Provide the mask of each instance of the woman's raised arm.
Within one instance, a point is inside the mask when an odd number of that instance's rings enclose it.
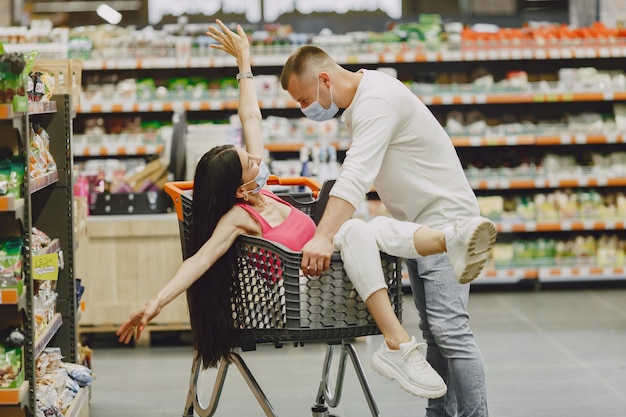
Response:
[[[214,26],[210,26],[207,35],[214,39],[218,43],[210,45],[212,48],[224,51],[236,58],[239,74],[239,97],[238,112],[242,125],[244,139],[247,151],[251,154],[260,156],[264,156],[264,148],[261,127],[262,118],[253,78],[252,73],[249,42],[246,33],[240,25],[237,25],[237,33],[233,32],[225,26],[221,20],[217,19],[216,22],[219,27]]]

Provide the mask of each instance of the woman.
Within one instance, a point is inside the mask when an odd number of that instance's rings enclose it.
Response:
[[[282,244],[294,251],[299,251],[315,232],[315,224],[309,217],[274,195],[265,185],[269,174],[261,156],[264,151],[261,130],[262,118],[252,77],[248,38],[240,25],[234,33],[217,19],[218,27],[210,27],[207,34],[218,42],[213,47],[233,55],[238,63],[240,88],[238,111],[247,150],[226,145],[213,148],[200,159],[195,172],[191,238],[193,255],[184,261],[170,281],[150,300],[122,324],[117,332],[120,342],[129,343],[134,334],[138,340],[146,325],[157,316],[162,308],[186,289],[190,315],[193,345],[202,357],[204,367],[214,367],[230,353],[233,326],[230,286],[236,254],[232,247],[235,240],[241,234],[263,237]],[[437,398],[447,393],[445,383],[425,360],[418,349],[424,345],[408,335],[395,315],[388,296],[378,250],[400,257],[413,258],[453,250],[456,256],[466,257],[467,247],[466,236],[485,219],[471,221],[461,228],[452,228],[449,233],[406,222],[401,222],[385,217],[378,217],[369,222],[353,219],[344,224],[335,238],[335,249],[340,251],[346,272],[375,320],[385,339],[372,359],[373,368],[387,378],[397,380],[406,391],[420,397]]]

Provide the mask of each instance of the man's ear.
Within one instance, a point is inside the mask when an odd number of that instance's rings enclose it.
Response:
[[[328,73],[323,71],[318,74],[318,77],[320,81],[320,84],[325,86],[329,86],[330,81],[330,77]]]

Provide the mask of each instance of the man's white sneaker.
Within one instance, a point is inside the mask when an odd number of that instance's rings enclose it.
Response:
[[[426,346],[426,343],[418,343],[414,337],[408,342],[400,344],[400,350],[392,350],[388,348],[387,344],[384,340],[381,346],[374,354],[371,361],[372,368],[381,375],[390,380],[397,380],[403,389],[416,396],[424,398],[439,398],[446,394],[447,388],[441,376],[435,371],[418,350],[421,347]]]
[[[475,279],[482,271],[485,265],[490,252],[496,240],[497,232],[495,225],[488,219],[483,217],[476,217],[466,220],[456,220],[453,225],[446,227],[444,231],[446,242],[446,250],[456,276],[459,281],[463,284],[468,283]]]

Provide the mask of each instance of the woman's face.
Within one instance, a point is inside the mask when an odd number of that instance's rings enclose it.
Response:
[[[242,170],[242,177],[241,182],[243,190],[253,190],[257,185],[255,181],[254,181],[260,169],[259,165],[262,160],[262,156],[252,155],[248,153],[248,152],[241,148],[236,148],[241,162]]]

